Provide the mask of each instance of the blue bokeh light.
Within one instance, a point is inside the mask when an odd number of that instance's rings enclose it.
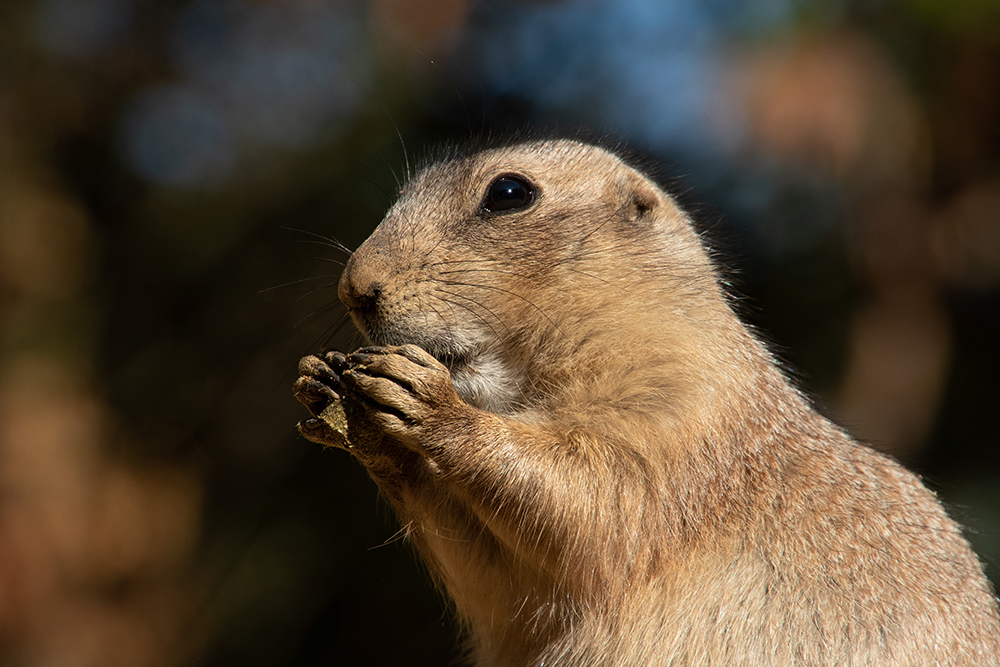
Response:
[[[85,57],[99,52],[116,44],[127,36],[134,14],[133,0],[42,0],[35,5],[32,20],[35,35],[44,48],[55,54],[66,57]]]
[[[227,120],[225,111],[213,97],[200,94],[188,88],[170,85],[148,90],[134,100],[127,110],[123,130],[127,162],[139,176],[151,182],[178,187],[208,187],[226,179],[236,165],[238,158],[238,146]]]
[[[517,3],[517,12],[491,9],[490,16],[468,40],[479,66],[475,74],[488,94],[525,96],[548,114],[607,127],[637,143],[653,147],[681,150],[712,145],[709,123],[720,76],[722,50],[743,22],[744,10],[741,2],[729,2],[725,8],[696,0],[623,0],[613,3],[547,3],[536,5]]]
[[[244,174],[248,156],[258,148],[302,149],[357,111],[362,97],[359,82],[369,79],[368,39],[358,17],[350,13],[351,6],[328,3],[266,3],[255,5],[222,0],[198,0],[182,14],[171,36],[170,53],[180,80],[145,92],[129,109],[122,122],[126,152],[135,172],[154,183],[181,187],[225,185]]]

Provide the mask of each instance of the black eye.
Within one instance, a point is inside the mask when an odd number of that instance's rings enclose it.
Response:
[[[501,176],[491,183],[486,193],[482,207],[486,211],[492,213],[498,213],[516,210],[530,206],[534,201],[534,187],[522,178],[511,176]]]

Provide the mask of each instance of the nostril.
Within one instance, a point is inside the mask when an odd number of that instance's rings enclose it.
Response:
[[[372,309],[382,294],[383,288],[381,283],[373,282],[368,285],[367,289],[356,295],[357,303],[356,308],[366,310]]]
[[[338,295],[341,301],[351,310],[370,310],[381,294],[383,289],[381,284],[373,281],[365,285],[359,285],[355,282],[345,273],[338,284]]]

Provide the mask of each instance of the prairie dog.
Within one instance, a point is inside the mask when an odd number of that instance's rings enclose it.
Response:
[[[342,397],[352,433],[351,447],[391,502],[412,543],[452,602],[468,637],[470,660],[477,666],[804,665],[1000,665],[1000,624],[995,597],[961,531],[917,478],[895,462],[859,443],[813,410],[731,309],[712,262],[684,212],[650,179],[604,149],[569,140],[549,140],[454,155],[420,171],[405,187],[379,227],[351,257],[339,282],[339,296],[373,346],[348,355],[332,352],[302,360],[296,394],[318,417],[331,401]],[[302,432],[318,442],[343,443],[321,418],[303,421]]]

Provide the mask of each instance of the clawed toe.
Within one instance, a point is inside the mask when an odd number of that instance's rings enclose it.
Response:
[[[332,400],[339,400],[339,394],[326,384],[308,375],[304,375],[296,380],[293,386],[294,396],[315,416],[319,416]],[[336,379],[340,384],[340,378]]]
[[[297,426],[299,433],[306,439],[321,445],[345,448],[351,448],[344,436],[330,427],[324,420],[317,418],[311,418],[299,422]]]

